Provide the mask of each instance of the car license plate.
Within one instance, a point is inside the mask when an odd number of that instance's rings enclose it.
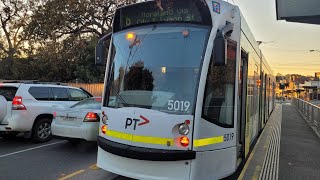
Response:
[[[72,121],[76,120],[76,117],[64,117],[63,120],[66,121]]]

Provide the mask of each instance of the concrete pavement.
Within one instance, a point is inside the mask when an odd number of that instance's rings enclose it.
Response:
[[[268,123],[260,137],[241,174],[239,179],[250,180],[296,180],[309,180],[320,179],[320,139],[298,111],[296,107],[289,102],[283,102],[278,104],[271,117]]]
[[[290,179],[299,179],[303,180],[308,179],[320,179],[320,140],[319,138],[297,110],[295,106],[286,103],[283,107],[282,130],[281,138],[280,157],[279,179],[283,180]]]

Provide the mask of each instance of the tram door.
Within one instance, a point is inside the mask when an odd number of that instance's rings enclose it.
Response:
[[[265,109],[264,107],[265,113],[265,120],[264,118],[265,122],[266,123],[268,119],[268,108],[269,104],[268,106],[269,102],[268,97],[269,96],[269,92],[268,87],[269,89],[269,84],[267,76],[267,73],[265,76],[266,87],[265,90],[266,90],[265,93],[266,94],[265,97]]]
[[[245,140],[246,122],[246,111],[247,105],[246,107],[247,97],[247,87],[248,67],[248,53],[247,53],[243,50],[241,50],[241,63],[239,83],[238,105],[238,125],[237,123],[238,129],[237,128],[238,135],[237,133],[238,141],[238,157],[241,158],[245,158],[246,154],[246,148],[245,150],[246,144]]]
[[[260,77],[261,82],[260,87],[260,99],[259,104],[260,102],[259,107],[259,128],[258,126],[259,133],[260,133],[265,125],[264,118],[263,120],[264,115],[264,111],[263,107],[264,101],[264,93],[265,95],[264,88],[264,73],[262,70]]]

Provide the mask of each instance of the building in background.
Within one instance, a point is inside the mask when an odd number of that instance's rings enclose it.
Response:
[[[306,82],[303,84],[299,84],[299,88],[301,88],[305,89],[305,91],[304,93],[300,95],[300,98],[310,101],[311,100],[320,100],[320,81],[308,81],[310,82]]]
[[[320,72],[316,72],[315,75],[315,80],[319,81],[320,79]]]
[[[314,100],[320,100],[320,81],[319,79],[320,73],[315,73],[315,76],[304,76],[296,74],[288,74],[284,76],[280,74],[277,74],[276,79],[277,79],[276,90],[276,94],[278,98],[281,97],[286,97],[290,99],[290,98],[294,97],[304,99],[309,101]]]

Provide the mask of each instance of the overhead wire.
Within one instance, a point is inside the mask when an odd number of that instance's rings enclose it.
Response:
[[[297,49],[283,48],[283,46],[286,46],[297,47],[297,44],[280,43],[275,41],[265,42],[262,41],[262,45],[264,45],[260,47],[263,49],[263,48],[276,49],[288,51],[296,51],[307,52],[311,52],[312,50],[317,51],[317,48],[303,49]]]
[[[288,69],[299,70],[297,68],[289,67],[281,67],[271,66],[272,68],[277,69]],[[304,68],[300,70],[313,70],[311,71],[315,70],[317,71],[318,69],[319,71],[319,68]]]
[[[292,52],[298,52],[296,53],[305,52],[310,52],[310,50],[304,49],[289,49],[285,48],[273,47],[259,47],[262,49],[272,49],[281,51]]]

